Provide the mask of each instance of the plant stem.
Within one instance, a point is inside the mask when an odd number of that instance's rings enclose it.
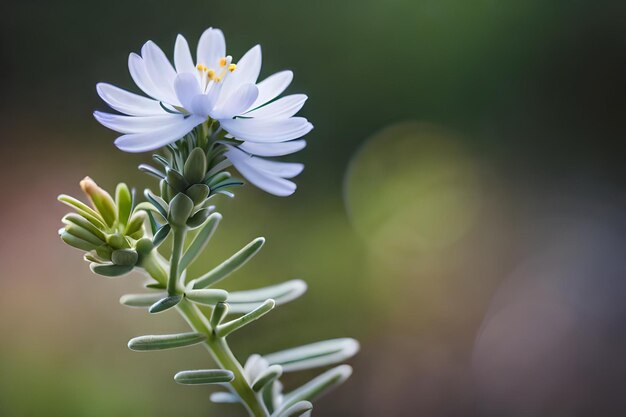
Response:
[[[177,306],[177,310],[194,330],[207,335],[207,340],[203,343],[214,359],[223,369],[230,370],[235,376],[234,380],[230,383],[233,389],[241,399],[244,406],[252,417],[268,417],[269,413],[264,405],[251,388],[243,373],[243,369],[223,337],[218,337],[213,330],[204,314],[193,304],[184,299]]]
[[[169,278],[167,286],[169,296],[176,295],[177,289],[177,283],[179,276],[179,265],[182,255],[186,232],[186,227],[172,227],[173,239],[173,245],[170,263],[170,269]]]

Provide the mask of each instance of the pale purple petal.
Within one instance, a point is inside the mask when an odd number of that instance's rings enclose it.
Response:
[[[145,116],[162,114],[165,112],[158,101],[132,93],[107,83],[99,83],[95,86],[99,96],[113,109],[123,113],[135,116]]]
[[[196,96],[201,94],[201,87],[196,77],[190,73],[181,73],[176,78],[174,82],[174,87],[177,97],[181,104],[187,111],[192,112],[192,101]]]
[[[258,78],[260,72],[262,60],[261,48],[260,45],[256,45],[247,52],[236,64],[236,69],[225,78],[222,92],[225,98],[227,98],[237,90],[242,85],[250,83],[255,84]]]
[[[283,178],[277,177],[255,168],[248,164],[250,156],[235,148],[230,147],[229,151],[224,154],[233,164],[237,169],[248,181],[264,191],[277,196],[288,196],[294,193],[296,189],[296,185],[292,182]]]
[[[291,154],[299,151],[306,147],[306,140],[294,140],[294,141],[275,143],[263,143],[245,142],[239,146],[239,148],[250,154],[255,155],[269,157],[281,156]]]
[[[174,50],[174,59],[176,70],[179,73],[185,72],[196,73],[196,68],[193,61],[188,43],[184,37],[180,33],[177,37]]]
[[[128,66],[129,64],[129,71],[136,85],[149,96],[161,101],[168,103],[166,95],[162,94],[161,89],[156,86],[150,77],[146,69],[144,60],[138,55],[132,52],[129,56]]]
[[[153,82],[159,89],[166,99],[167,102],[173,105],[179,105],[174,91],[173,84],[177,74],[170,62],[162,50],[152,41],[148,41],[142,48],[142,55],[146,70]]]
[[[225,57],[225,40],[222,31],[218,29],[209,28],[201,35],[197,49],[197,64],[202,64],[210,68],[217,69],[220,58]]]
[[[293,75],[292,71],[286,70],[273,74],[257,84],[259,91],[259,95],[257,99],[251,107],[255,108],[268,102],[282,93],[289,85],[293,79]]]
[[[304,170],[304,165],[300,163],[286,162],[275,161],[257,157],[253,157],[248,160],[248,165],[274,176],[278,176],[284,178],[292,178],[300,174]]]
[[[217,107],[211,117],[218,119],[229,119],[242,113],[248,109],[256,99],[258,95],[258,88],[253,84],[244,84],[239,88],[223,102],[223,104]]]
[[[205,120],[201,117],[192,115],[171,126],[143,133],[128,134],[119,137],[115,140],[115,144],[120,150],[128,152],[144,152],[154,150],[166,145],[172,143],[181,138],[192,130],[196,126]]]
[[[260,119],[238,119],[220,120],[221,126],[230,134],[235,137],[244,141],[267,143],[283,142],[299,138],[307,134],[313,127],[305,118],[299,117],[293,117],[288,119],[278,120],[268,119],[264,120]]]
[[[255,110],[249,111],[244,115],[256,118],[264,118],[285,119],[293,116],[302,108],[307,98],[307,96],[303,94],[295,94],[293,95],[285,96],[275,101],[265,105]]]
[[[142,133],[156,130],[179,123],[184,120],[184,116],[180,115],[168,114],[153,116],[129,116],[119,115],[96,111],[94,116],[98,122],[107,127],[118,132],[126,134],[131,133]]]

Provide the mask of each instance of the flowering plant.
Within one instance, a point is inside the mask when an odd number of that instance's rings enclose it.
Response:
[[[328,340],[264,355],[253,354],[242,365],[228,347],[227,337],[280,305],[294,300],[305,292],[306,284],[298,279],[271,286],[245,291],[228,292],[214,286],[250,260],[265,243],[262,237],[256,238],[218,266],[197,277],[188,277],[187,268],[199,258],[222,217],[211,203],[216,194],[234,197],[233,189],[244,184],[229,171],[232,166],[249,182],[274,195],[286,197],[295,191],[296,185],[290,180],[302,171],[304,165],[266,159],[296,152],[307,146],[302,137],[313,128],[305,118],[293,116],[302,108],[307,96],[298,94],[277,98],[287,87],[293,78],[291,71],[279,72],[257,83],[261,65],[261,48],[255,45],[236,63],[226,54],[224,37],[221,30],[210,28],[203,33],[199,41],[195,66],[187,41],[179,34],[174,47],[174,67],[160,48],[149,40],[138,54],[130,53],[129,68],[133,80],[149,97],[138,95],[105,83],[97,84],[98,95],[112,108],[122,114],[95,112],[94,116],[100,123],[123,134],[114,142],[120,150],[131,152],[158,151],[152,156],[156,165],[141,164],[138,168],[158,180],[158,191],[145,190],[143,203],[125,183],[119,183],[113,197],[87,176],[80,184],[91,205],[66,195],[59,196],[59,200],[75,210],[64,217],[60,236],[68,244],[85,252],[84,257],[94,273],[109,277],[123,276],[137,270],[148,276],[145,293],[124,295],[119,301],[128,307],[146,308],[151,315],[175,308],[191,327],[191,331],[177,334],[139,336],[128,341],[129,348],[136,351],[151,351],[203,344],[217,365],[216,369],[186,370],[177,373],[173,379],[180,384],[217,384],[227,390],[212,393],[211,400],[217,403],[240,403],[254,417],[310,416],[313,399],[345,381],[353,371],[347,364],[331,368],[299,388],[284,393],[280,378],[283,373],[337,364],[358,352],[358,342],[349,338]],[[171,250],[165,251],[161,245],[171,239]]]

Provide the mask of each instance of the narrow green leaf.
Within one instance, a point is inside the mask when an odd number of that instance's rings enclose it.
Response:
[[[120,299],[120,303],[129,307],[140,308],[145,308],[149,307],[166,296],[166,293],[145,293],[143,294],[129,294],[123,295]]]
[[[305,417],[310,416],[311,411],[313,407],[312,403],[308,401],[300,401],[276,415],[276,417]]]
[[[180,270],[183,270],[193,263],[202,252],[222,219],[222,215],[219,213],[212,213],[207,220],[204,226],[200,230],[184,254],[180,262]]]
[[[280,365],[271,365],[256,378],[252,383],[252,388],[255,392],[259,392],[265,387],[269,384],[282,376],[283,370]]]
[[[149,282],[144,285],[146,288],[155,289],[166,289],[166,285],[162,283],[156,282]]]
[[[148,164],[140,164],[138,167],[139,170],[147,174],[155,177],[159,179],[163,179],[166,177],[164,173]]]
[[[352,368],[348,365],[341,365],[318,376],[302,386],[291,392],[285,395],[284,400],[280,408],[272,415],[279,416],[283,416],[286,411],[295,404],[301,401],[311,401],[327,393],[347,380],[352,373]]]
[[[217,289],[200,289],[198,290],[190,290],[185,293],[186,298],[187,298],[193,302],[204,305],[214,305],[218,303],[226,301],[228,294],[225,290]]]
[[[217,327],[216,334],[221,337],[224,337],[235,331],[256,320],[265,315],[275,307],[275,301],[270,299],[264,303],[256,309],[238,318]]]
[[[148,217],[147,213],[140,211],[136,211],[130,218],[126,227],[125,232],[126,235],[131,235],[141,230],[141,229],[145,222]]]
[[[196,289],[205,288],[218,282],[226,277],[241,267],[253,257],[258,252],[265,242],[264,238],[260,237],[255,239],[231,257],[204,275],[196,279],[194,283],[194,288]]]
[[[226,171],[222,171],[210,177],[207,177],[204,182],[206,184],[210,187],[214,185],[231,177],[230,173]]]
[[[171,227],[168,223],[159,229],[154,236],[153,240],[153,244],[155,247],[160,245],[165,239],[168,235],[171,229]]]
[[[156,302],[150,306],[149,311],[151,313],[158,313],[169,309],[177,305],[181,301],[182,297],[179,295],[173,295],[175,296],[170,296],[162,299]]]
[[[132,195],[128,187],[125,183],[119,183],[116,188],[115,198],[115,202],[117,207],[117,218],[120,224],[125,225],[128,223],[132,209],[133,202]]]
[[[73,223],[87,230],[97,237],[103,241],[105,241],[106,238],[103,232],[91,222],[79,214],[75,213],[69,213],[62,218],[62,222],[65,224]]]
[[[165,219],[169,210],[168,204],[160,197],[151,192],[148,188],[144,190],[144,195],[148,201],[152,203],[154,207],[158,210],[159,214]]]
[[[190,346],[203,342],[207,337],[201,333],[189,332],[191,333],[186,333],[163,335],[151,335],[135,337],[128,342],[128,347],[134,351],[148,351],[169,349]]]
[[[126,265],[104,264],[98,264],[92,263],[89,268],[95,273],[103,276],[112,277],[116,277],[128,274],[135,267],[132,265]]]
[[[177,373],[174,378],[177,383],[190,385],[224,383],[232,381],[234,379],[234,375],[231,371],[218,369],[213,370],[196,370],[182,371]]]
[[[264,358],[271,364],[278,364],[282,366],[285,372],[297,371],[302,370],[325,366],[341,362],[355,355],[359,349],[359,344],[356,340],[349,338],[338,338],[314,343],[265,355]]]
[[[305,282],[301,280],[291,280],[280,284],[252,290],[233,292],[229,293],[228,301],[231,313],[246,313],[256,308],[266,300],[270,298],[274,299],[277,305],[281,305],[294,300],[306,292],[307,286]]]
[[[60,235],[63,241],[69,245],[78,249],[89,251],[96,249],[97,246],[92,243],[75,236],[72,234],[62,229]]]
[[[210,325],[214,329],[218,327],[221,323],[223,319],[227,316],[229,307],[227,303],[219,302],[214,307],[209,320]]]
[[[194,229],[202,225],[208,218],[212,211],[212,208],[202,208],[194,213],[188,220],[186,224],[190,229]]]
[[[71,207],[88,220],[98,228],[102,229],[106,228],[105,222],[101,215],[90,207],[75,198],[68,195],[63,194],[56,197],[59,201]]]

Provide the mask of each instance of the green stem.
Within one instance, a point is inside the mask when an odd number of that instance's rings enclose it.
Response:
[[[186,233],[186,227],[172,227],[173,239],[173,245],[170,263],[170,268],[169,279],[167,285],[167,291],[170,296],[176,295],[177,289],[177,282],[180,275],[179,266],[183,251]]]
[[[268,417],[269,413],[262,402],[256,395],[250,386],[244,375],[242,367],[230,349],[225,339],[216,335],[205,316],[196,306],[186,300],[182,300],[177,306],[178,311],[193,329],[198,332],[205,334],[208,337],[204,344],[214,359],[223,369],[230,370],[235,376],[234,380],[230,383],[233,389],[241,399],[243,404],[252,417]]]

